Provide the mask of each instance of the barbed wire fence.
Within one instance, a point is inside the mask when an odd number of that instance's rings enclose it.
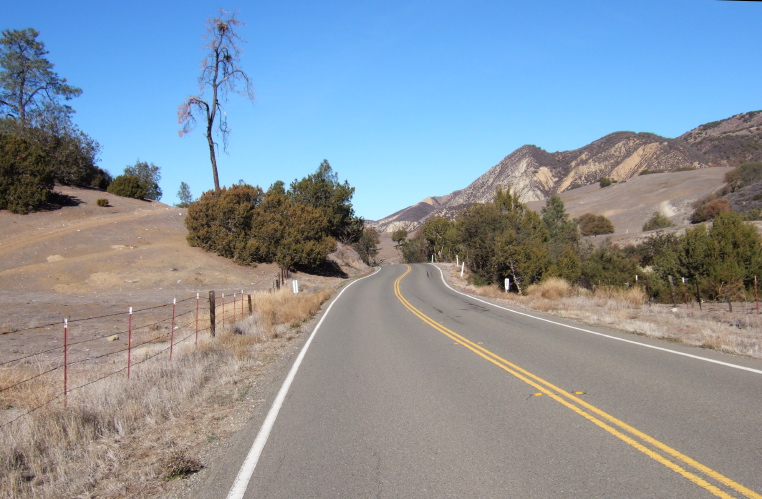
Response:
[[[253,313],[252,294],[241,291],[221,292],[212,291],[141,308],[127,307],[126,311],[75,318],[65,318],[61,321],[4,330],[0,333],[0,406],[12,417],[0,418],[0,431],[7,431],[17,422],[41,409],[57,404],[67,408],[70,395],[90,386],[116,376],[124,376],[128,381],[134,369],[149,363],[172,362],[175,347],[189,345],[198,347],[200,337],[214,338],[221,331]],[[44,383],[48,386],[59,386],[41,400],[21,410],[11,411],[12,394],[25,389],[32,390]],[[41,343],[56,344],[29,351],[22,344],[39,344],[40,341],[10,343],[44,332],[46,339]],[[107,340],[112,346],[102,345]]]

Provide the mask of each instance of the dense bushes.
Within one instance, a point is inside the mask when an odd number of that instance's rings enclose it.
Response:
[[[66,117],[54,115],[47,115],[37,120],[36,126],[23,126],[10,118],[0,119],[0,133],[16,136],[29,142],[42,152],[47,158],[45,165],[50,171],[57,182],[67,185],[101,188],[105,189],[110,181],[110,177],[108,173],[95,165],[101,146],[93,139],[80,130]]]
[[[580,234],[584,236],[593,235],[600,235],[614,233],[614,227],[611,221],[602,215],[597,215],[590,213],[588,213],[581,216],[579,220],[579,224]]]
[[[258,262],[275,262],[285,269],[300,267],[312,268],[318,266],[335,247],[335,240],[327,234],[328,224],[321,212],[309,206],[295,203],[283,193],[273,189],[264,194],[261,188],[243,184],[204,193],[199,200],[188,207],[186,223],[189,232],[187,239],[190,244],[232,259],[241,264],[250,264]]]
[[[628,283],[634,283],[635,276],[638,272],[638,264],[636,260],[628,255],[617,246],[606,244],[599,248],[593,249],[583,259],[581,275],[581,284],[590,289],[602,285],[624,286]]]
[[[730,205],[728,200],[724,198],[717,199],[714,199],[698,207],[691,216],[691,223],[700,223],[705,221],[712,220],[721,213],[727,213],[730,209]]]
[[[158,184],[161,177],[159,167],[151,163],[152,164],[138,160],[135,165],[129,165],[125,167],[124,174],[117,177],[108,185],[107,192],[120,196],[143,200],[159,200],[162,196],[162,192]]]
[[[137,199],[145,199],[147,192],[144,182],[138,177],[133,175],[120,175],[113,180],[107,188],[107,192],[119,196]]]
[[[350,202],[354,190],[346,183],[340,184],[325,161],[316,174],[291,185],[299,191],[286,191],[282,182],[277,182],[265,193],[261,188],[243,184],[204,193],[198,200],[189,206],[186,221],[189,244],[234,260],[242,264],[253,264],[259,262],[274,262],[285,269],[318,267],[336,246],[335,234],[347,235],[362,227],[362,220],[354,217]]]
[[[755,276],[762,276],[762,239],[754,226],[745,223],[740,215],[734,212],[722,212],[716,216],[711,228],[707,228],[705,224],[687,230],[684,235],[650,240],[640,246],[656,246],[649,261],[657,277],[664,283],[669,275],[675,278],[687,277],[692,290],[712,299],[719,299],[728,301],[740,298],[745,291],[753,286]]]
[[[40,208],[48,201],[54,182],[54,177],[46,166],[48,160],[45,154],[25,139],[0,133],[0,209],[7,209],[13,213],[20,214],[25,214]]]
[[[37,126],[24,127],[10,118],[0,119],[0,132],[2,172],[0,172],[0,209],[7,209],[14,213],[28,213],[39,209],[50,201],[54,182],[63,184],[99,188],[103,189],[107,187],[112,177],[94,164],[100,147],[96,142],[80,131],[69,122],[65,127],[57,123],[40,120]]]
[[[642,228],[643,231],[650,231],[655,230],[662,229],[674,226],[675,224],[668,219],[665,215],[660,212],[654,212],[651,218],[646,222]]]

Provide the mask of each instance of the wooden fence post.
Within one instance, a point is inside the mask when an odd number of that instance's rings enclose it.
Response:
[[[210,327],[211,335],[214,337],[216,334],[215,328],[216,318],[215,292],[213,290],[209,292],[210,314]]]
[[[251,294],[248,295],[248,305],[249,315],[252,315],[253,311]]]

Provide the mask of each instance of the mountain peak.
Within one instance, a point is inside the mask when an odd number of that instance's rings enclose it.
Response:
[[[714,166],[735,166],[746,161],[762,161],[762,110],[736,115],[727,119],[702,125],[676,139],[671,139],[647,132],[618,131],[607,135],[579,149],[550,153],[535,145],[525,145],[515,150],[465,188],[445,196],[431,197],[374,223],[379,230],[392,231],[402,227],[411,232],[431,216],[444,216],[454,218],[461,209],[473,204],[491,201],[497,188],[510,189],[524,202],[541,201],[552,195],[583,186],[598,183],[601,178],[606,177],[618,182],[623,182],[646,171],[676,171]]]

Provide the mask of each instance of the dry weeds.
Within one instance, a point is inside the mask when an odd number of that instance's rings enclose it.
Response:
[[[693,346],[697,346],[740,355],[762,358],[762,317],[749,307],[734,306],[735,313],[729,313],[721,307],[708,307],[706,303],[701,311],[697,304],[674,307],[670,305],[648,304],[645,292],[637,287],[626,288],[602,287],[593,292],[563,284],[554,279],[528,287],[526,296],[505,292],[494,286],[477,287],[468,282],[468,275],[461,279],[459,270],[453,265],[441,264],[450,283],[467,292],[494,300],[511,307],[544,312],[594,325],[601,325],[645,336],[666,339]]]
[[[0,432],[0,495],[7,497],[100,497],[154,496],[160,492],[168,479],[184,477],[201,469],[203,465],[196,454],[199,443],[215,435],[200,436],[204,426],[216,417],[225,418],[233,402],[242,400],[253,386],[255,374],[273,354],[271,343],[280,337],[291,339],[300,332],[300,326],[319,310],[322,303],[332,295],[332,289],[315,289],[295,295],[289,290],[253,295],[255,314],[235,324],[230,324],[215,337],[203,333],[197,349],[191,340],[175,347],[175,358],[170,364],[164,357],[134,366],[130,380],[122,372],[70,393],[66,410],[61,397],[12,423],[6,423],[61,393],[60,377],[44,376],[15,388],[1,391]],[[29,362],[21,367],[0,370],[0,390],[29,377],[46,371],[51,366]],[[114,371],[114,366],[90,365],[90,376],[96,378]],[[151,344],[145,355],[166,348],[166,344]],[[170,435],[186,435],[175,440]]]

